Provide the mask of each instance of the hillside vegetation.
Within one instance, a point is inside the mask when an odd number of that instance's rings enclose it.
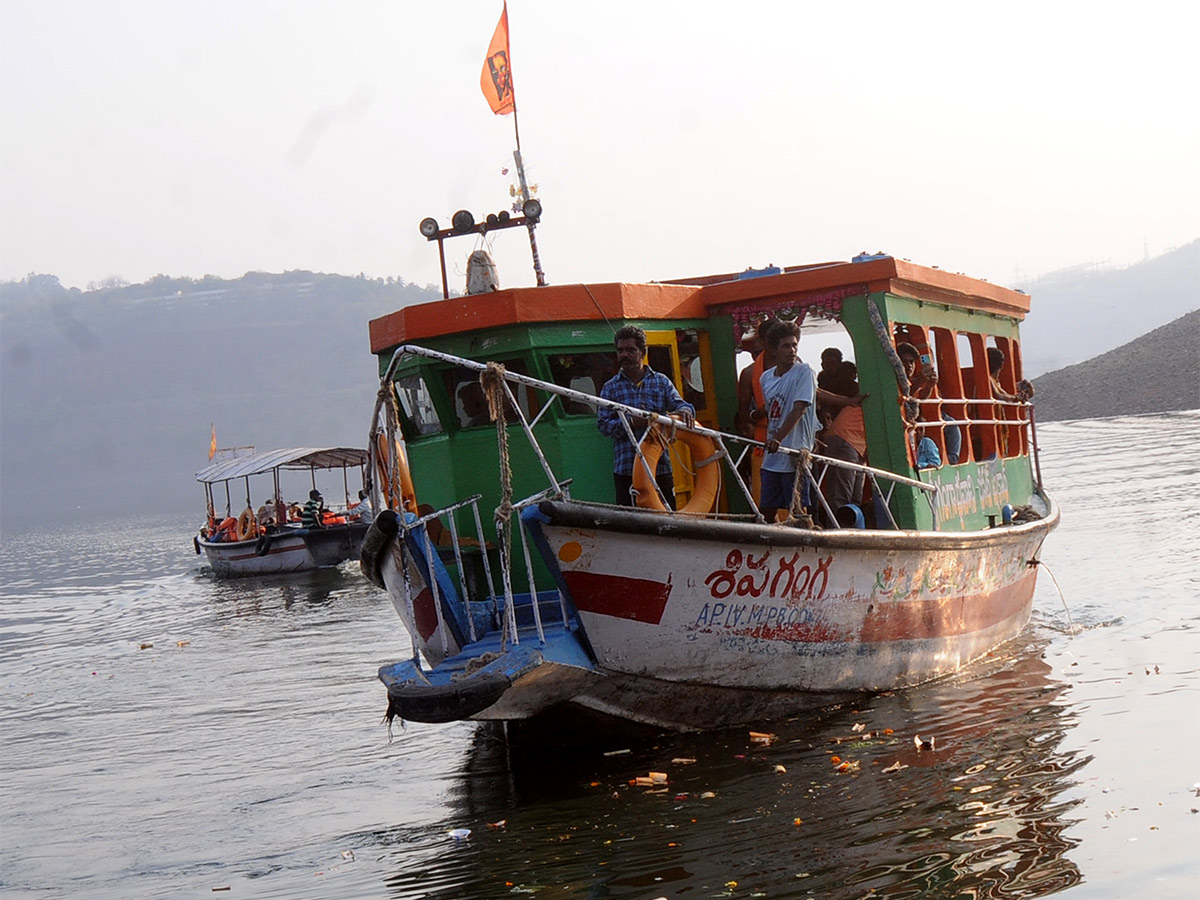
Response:
[[[221,446],[255,445],[260,448],[325,445],[364,446],[378,375],[368,344],[367,320],[408,304],[438,297],[441,292],[396,281],[289,271],[279,276],[253,272],[237,280],[156,278],[146,283],[83,293],[64,289],[53,276],[36,276],[0,287],[0,419],[4,447],[0,459],[0,513],[5,530],[15,517],[54,520],[70,514],[92,519],[113,510],[183,512],[202,509],[203,494],[193,475],[206,464],[212,426]]]

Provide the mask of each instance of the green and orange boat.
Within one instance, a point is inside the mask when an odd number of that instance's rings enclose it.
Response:
[[[494,720],[541,730],[630,724],[668,730],[709,729],[762,721],[860,693],[903,688],[955,672],[1021,632],[1030,617],[1040,549],[1060,514],[1041,486],[1031,402],[1012,399],[1022,378],[1019,326],[1031,307],[1028,295],[958,274],[876,254],[835,262],[644,284],[603,283],[492,290],[408,307],[370,322],[371,348],[378,358],[382,383],[370,425],[374,500],[381,512],[363,544],[363,572],[389,594],[412,641],[411,658],[381,668],[392,716],[412,721]],[[752,503],[747,464],[757,442],[737,433],[738,359],[742,338],[767,316],[797,321],[802,335],[835,336],[853,350],[868,448],[859,466],[813,453],[798,462],[820,485],[841,466],[862,474],[863,491],[837,510],[818,491],[818,529],[765,521]],[[612,441],[595,426],[599,406],[658,422],[639,448],[637,465],[665,444],[672,457],[681,512],[664,511],[651,487],[632,508],[613,505]],[[614,371],[613,334],[626,323],[646,330],[651,368],[668,374],[697,411],[695,426],[600,399],[600,387]],[[916,345],[936,368],[936,391],[918,401],[895,349],[899,340]],[[988,370],[989,347],[1005,355],[996,381]]]

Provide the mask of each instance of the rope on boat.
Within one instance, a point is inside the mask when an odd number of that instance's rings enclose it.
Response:
[[[501,484],[501,502],[495,512],[495,521],[500,542],[501,564],[509,629],[502,629],[501,651],[506,650],[509,634],[515,642],[517,637],[514,605],[510,579],[512,545],[511,522],[513,510],[512,497],[512,479],[505,405],[505,366],[495,362],[488,362],[486,369],[479,376],[488,404],[489,414],[496,424]]]
[[[896,378],[904,397],[904,406],[908,421],[916,421],[919,415],[919,402],[911,396],[911,386],[902,362],[899,357],[883,319],[874,300],[868,300],[867,307],[870,319],[882,349],[892,365]]]
[[[809,528],[813,528],[813,520],[802,505],[804,484],[809,477],[811,461],[811,451],[801,448],[796,451],[796,476],[793,483],[793,492],[789,510],[789,523]]]

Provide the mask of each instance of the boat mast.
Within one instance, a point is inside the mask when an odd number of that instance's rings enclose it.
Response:
[[[528,201],[530,197],[521,153],[517,112],[514,93],[513,114],[516,148],[513,153],[517,171],[521,195],[522,204]],[[537,286],[545,286],[546,283],[540,260],[535,233],[536,222],[527,219],[526,226],[528,231]]]

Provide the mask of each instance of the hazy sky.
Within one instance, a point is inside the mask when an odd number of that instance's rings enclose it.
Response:
[[[1200,237],[1200,128],[1195,47],[1199,8],[1177,3],[849,3],[512,0],[508,9],[523,156],[546,210],[538,241],[549,282],[647,280],[836,259],[876,250],[1005,283],[1088,261],[1135,262]],[[514,119],[491,114],[479,89],[480,68],[501,8],[500,0],[288,2],[147,0],[0,0],[0,280],[50,272],[75,287],[115,275],[137,283],[155,274],[236,277],[250,270],[306,269],[439,283],[437,251],[416,232],[420,219],[468,208],[478,217],[509,205]],[[502,286],[533,283],[528,244],[520,230],[493,236]],[[460,287],[471,239],[447,242],[452,287]]]

